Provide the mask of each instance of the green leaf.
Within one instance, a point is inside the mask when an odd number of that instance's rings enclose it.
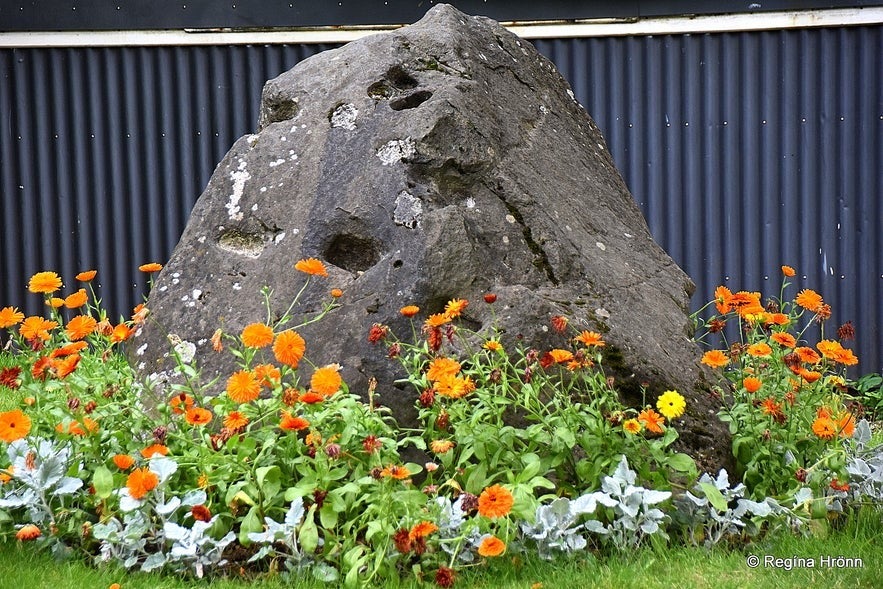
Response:
[[[93,475],[92,484],[95,490],[96,496],[103,500],[109,498],[113,491],[113,476],[110,470],[104,466],[99,466],[95,471]]]
[[[487,478],[487,466],[481,461],[475,468],[471,470],[470,474],[466,482],[466,491],[473,494],[477,495],[481,493],[485,486]]]
[[[257,484],[264,498],[269,500],[276,496],[281,489],[281,471],[277,465],[256,468],[256,478]]]
[[[697,469],[694,461],[689,455],[682,453],[677,453],[668,457],[666,460],[667,465],[674,470],[679,472],[686,473],[694,472]]]
[[[338,519],[338,512],[330,502],[326,502],[319,512],[321,525],[326,529],[332,529],[337,525]]]
[[[318,545],[318,530],[315,521],[315,517],[316,505],[314,504],[310,509],[302,525],[298,534],[298,538],[300,545],[306,554],[310,554],[314,553]]]
[[[263,531],[263,524],[259,516],[259,511],[256,505],[249,510],[249,511],[243,519],[240,525],[239,542],[244,545],[248,546],[251,542],[248,538],[248,533],[257,533]]]
[[[706,497],[715,509],[721,512],[725,512],[728,508],[727,502],[722,494],[712,482],[700,482],[699,485]]]

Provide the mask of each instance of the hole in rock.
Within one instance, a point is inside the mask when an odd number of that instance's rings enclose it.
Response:
[[[293,119],[297,114],[299,109],[297,101],[281,97],[274,97],[266,101],[266,105],[269,112],[267,118],[269,123],[278,122]]]
[[[403,263],[403,261],[401,260],[395,260],[393,264],[393,268],[398,268],[402,267]]]
[[[263,239],[258,235],[233,229],[224,231],[218,238],[217,243],[221,249],[240,255],[253,258],[259,257],[265,246]]]
[[[324,257],[328,262],[347,271],[354,272],[366,271],[377,263],[381,257],[376,243],[371,239],[356,235],[348,234],[339,234],[332,239],[326,249]]]
[[[392,85],[401,90],[406,90],[415,88],[418,84],[418,81],[412,76],[400,65],[397,65],[390,68],[386,73],[386,77]]]
[[[395,92],[385,80],[381,80],[370,85],[367,89],[368,96],[375,99],[387,99]]]
[[[426,90],[422,90],[413,93],[405,97],[394,100],[389,103],[391,109],[398,111],[408,109],[416,108],[426,101],[432,96],[432,92]]]

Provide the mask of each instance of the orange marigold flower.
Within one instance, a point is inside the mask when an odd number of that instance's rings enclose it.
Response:
[[[665,421],[665,418],[654,410],[648,408],[640,412],[637,418],[644,426],[649,431],[652,433],[660,434],[664,432],[663,426]]]
[[[292,330],[287,330],[278,334],[272,348],[276,361],[296,369],[305,352],[305,340],[296,332]]]
[[[777,420],[781,419],[784,415],[781,404],[771,398],[767,398],[761,403],[762,411],[764,414],[772,417]]]
[[[24,319],[24,314],[14,307],[8,306],[0,310],[0,328],[8,328],[18,324]]]
[[[419,313],[420,309],[417,305],[408,305],[400,308],[400,314],[405,317],[412,317]]]
[[[464,309],[468,306],[468,301],[463,299],[453,299],[447,303],[443,312],[450,317],[453,318],[459,317],[462,313]]]
[[[823,298],[818,293],[811,289],[804,289],[798,293],[795,299],[796,304],[810,311],[815,312],[823,303]]]
[[[794,350],[794,352],[798,357],[801,362],[809,364],[815,364],[821,361],[821,357],[815,351],[808,347],[799,347]]]
[[[721,351],[716,349],[705,352],[700,362],[714,368],[719,368],[725,366],[730,363],[730,359],[728,355]]]
[[[241,404],[248,403],[257,399],[260,393],[260,384],[253,372],[245,370],[240,370],[229,377],[226,384],[226,391],[228,396],[235,402]]]
[[[561,349],[553,349],[548,352],[553,360],[557,363],[564,363],[569,362],[574,359],[574,355],[570,351]]]
[[[73,355],[78,353],[88,347],[88,342],[77,341],[58,348],[54,350],[50,353],[50,357],[55,358]]]
[[[430,329],[439,327],[448,323],[452,320],[450,317],[444,313],[438,313],[430,315],[425,321],[423,326],[427,329]]]
[[[821,439],[829,440],[835,437],[838,432],[838,425],[829,417],[822,416],[815,419],[812,425],[812,430],[815,435]]]
[[[581,343],[587,347],[604,347],[605,343],[602,339],[602,335],[596,332],[584,330],[579,335],[574,338],[574,340]]]
[[[411,475],[410,471],[404,465],[390,465],[384,468],[383,468],[380,474],[381,478],[390,478],[398,480],[403,480],[408,479]]]
[[[339,298],[343,296],[343,294],[344,294],[342,290],[338,288],[332,288],[330,292],[331,297],[335,298]]]
[[[109,338],[112,343],[120,343],[129,339],[135,333],[135,328],[127,326],[124,322],[114,326]]]
[[[817,371],[810,370],[803,368],[799,368],[797,373],[806,383],[810,384],[815,382],[821,378],[821,373]]]
[[[80,354],[74,354],[61,358],[54,358],[50,360],[50,365],[52,369],[54,369],[56,377],[62,379],[72,373],[77,367],[81,359]]]
[[[436,384],[436,392],[442,396],[454,399],[462,398],[475,390],[476,386],[473,380],[469,377],[443,376]]]
[[[47,305],[55,309],[57,309],[64,306],[64,299],[57,297],[53,297],[46,301]]]
[[[497,518],[504,517],[509,514],[514,504],[514,498],[510,491],[498,484],[483,489],[478,499],[478,513],[484,517],[491,518]]]
[[[69,339],[73,341],[82,340],[93,332],[97,326],[97,322],[93,317],[86,315],[77,315],[70,320],[65,327],[65,333]]]
[[[280,422],[280,429],[287,431],[300,431],[309,428],[310,422],[305,418],[298,416],[292,416],[290,412],[282,410]]]
[[[185,393],[181,392],[172,397],[169,401],[169,403],[171,410],[174,414],[183,414],[189,409],[193,407],[195,402],[193,397]]]
[[[781,313],[768,313],[766,319],[766,323],[769,325],[773,325],[784,326],[790,324],[790,319],[787,314]]]
[[[748,393],[754,393],[758,391],[762,386],[762,381],[758,378],[749,376],[743,379],[743,386]]]
[[[495,536],[491,535],[484,538],[481,542],[478,548],[478,555],[485,557],[496,557],[502,555],[506,549],[506,544],[500,539]]]
[[[28,290],[33,293],[42,293],[46,294],[55,292],[63,286],[61,278],[55,272],[49,271],[44,272],[38,272],[31,277],[28,284]]]
[[[163,268],[162,264],[157,263],[153,262],[154,263],[149,263],[139,266],[139,271],[146,273],[150,273],[159,272]]]
[[[51,358],[45,356],[38,359],[31,368],[31,374],[36,379],[44,380],[48,376],[48,372],[51,367]]]
[[[26,524],[16,532],[16,539],[22,542],[34,540],[41,536],[42,532],[35,524]]]
[[[790,266],[786,265],[782,265],[781,268],[782,274],[786,277],[791,277],[795,276],[796,272],[794,268]]]
[[[297,262],[294,266],[296,270],[303,272],[309,275],[316,275],[326,277],[328,276],[327,270],[322,262],[315,258],[309,258],[307,259],[303,259]]]
[[[853,436],[855,429],[855,416],[851,413],[847,411],[843,411],[837,419],[838,436],[848,438]]]
[[[14,466],[10,465],[8,468],[4,469],[0,468],[0,486],[9,482],[13,478],[14,472]]]
[[[440,380],[445,377],[454,376],[462,369],[460,363],[453,359],[445,357],[435,357],[430,363],[426,375],[429,380],[434,382]]]
[[[767,344],[763,342],[758,342],[748,346],[747,353],[752,356],[759,357],[764,357],[769,356],[772,352],[771,347]]]
[[[714,296],[715,303],[717,310],[720,315],[724,315],[728,313],[733,309],[730,303],[730,298],[734,295],[726,286],[718,286],[715,291]]]
[[[339,391],[343,383],[342,378],[339,373],[340,367],[338,364],[330,364],[315,370],[311,378],[310,385],[311,389],[316,392],[323,395],[331,395]]]
[[[31,426],[31,419],[20,410],[17,409],[0,413],[0,440],[10,443],[23,438],[30,432]]]
[[[76,292],[68,296],[64,300],[64,306],[70,309],[74,309],[85,305],[88,300],[88,295],[85,289],[80,289]]]
[[[155,455],[159,455],[164,456],[168,455],[169,450],[166,446],[158,443],[155,443],[145,448],[140,452],[143,458],[149,459]]]
[[[133,308],[133,312],[131,318],[132,323],[135,325],[142,325],[150,313],[149,309],[144,303],[140,303]]]
[[[127,470],[133,466],[136,460],[130,455],[126,454],[115,454],[112,459],[117,468],[121,470]]]
[[[152,490],[159,484],[159,477],[147,467],[142,467],[131,472],[127,478],[126,486],[129,491],[129,495],[134,499],[139,500],[146,496],[148,492]]]
[[[314,404],[322,402],[326,396],[322,394],[311,390],[306,392],[299,396],[297,400],[305,404]]]
[[[856,357],[851,349],[843,348],[841,347],[834,355],[834,361],[847,366],[854,365],[858,363],[858,358]]]
[[[75,277],[75,279],[82,282],[89,282],[94,279],[97,274],[97,270],[89,270],[78,273]]]
[[[51,337],[49,333],[51,330],[58,326],[58,322],[47,320],[43,317],[35,316],[30,316],[23,320],[19,327],[19,332],[22,337],[29,340],[37,340],[48,341]]]
[[[771,335],[770,339],[778,344],[783,347],[788,348],[794,348],[796,345],[796,338],[792,334],[785,332],[776,332]]]
[[[254,367],[255,376],[262,386],[272,388],[281,382],[281,372],[278,367],[271,364],[261,364]]]
[[[632,418],[627,420],[623,422],[623,429],[625,432],[633,435],[638,433],[642,430],[642,426],[640,422],[636,419]]]
[[[207,409],[199,407],[192,407],[185,412],[185,419],[190,425],[203,426],[211,422],[213,415],[211,411]]]
[[[409,532],[409,538],[413,540],[413,539],[425,537],[439,530],[437,525],[429,521],[422,521],[412,526]]]
[[[263,348],[273,343],[274,337],[273,329],[268,325],[261,323],[253,323],[246,326],[242,331],[240,337],[243,345],[250,348]]]
[[[237,431],[246,427],[250,421],[248,417],[239,411],[232,411],[224,418],[223,423],[224,427],[232,431]]]
[[[430,444],[430,448],[433,453],[438,454],[442,454],[446,453],[452,449],[455,445],[454,441],[448,440],[433,440]]]

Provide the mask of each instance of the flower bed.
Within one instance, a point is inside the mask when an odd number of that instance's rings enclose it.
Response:
[[[333,288],[323,309],[311,316],[300,315],[297,299],[279,316],[270,307],[270,289],[263,290],[269,321],[252,323],[237,333],[215,332],[212,353],[233,354],[240,367],[225,380],[223,393],[214,397],[198,387],[199,365],[194,343],[172,333],[168,336],[182,384],[137,381],[119,349],[150,316],[141,304],[127,321],[111,322],[89,288],[95,271],[78,274],[79,289],[61,298],[62,279],[51,271],[33,275],[28,289],[45,297],[49,317],[26,317],[14,307],[0,308],[0,325],[11,337],[0,363],[0,390],[12,408],[0,413],[0,532],[62,552],[74,549],[99,562],[116,562],[133,569],[219,574],[233,568],[258,574],[270,570],[356,586],[408,575],[448,588],[462,569],[511,553],[536,550],[544,557],[584,550],[608,553],[635,548],[650,538],[709,545],[753,538],[776,529],[809,529],[808,520],[883,499],[883,454],[872,446],[868,422],[858,419],[846,393],[845,368],[858,361],[842,343],[852,335],[845,325],[835,340],[823,337],[830,309],[816,292],[802,289],[792,301],[783,298],[791,268],[787,267],[779,297],[761,305],[761,294],[718,289],[707,309],[717,313],[703,321],[703,339],[720,338],[724,345],[706,352],[702,361],[722,373],[720,418],[730,424],[738,473],[698,473],[691,457],[671,450],[687,401],[675,390],[635,407],[624,407],[603,368],[605,344],[602,334],[574,329],[566,317],[550,317],[550,328],[560,336],[560,347],[541,351],[506,341],[492,326],[477,334],[460,323],[470,304],[504,306],[492,292],[479,301],[451,300],[441,312],[426,315],[414,305],[400,309],[413,326],[406,340],[377,323],[365,335],[407,371],[405,383],[416,392],[420,429],[400,429],[377,397],[393,383],[372,383],[362,396],[348,390],[333,359],[313,359],[299,329],[332,313],[342,292]],[[321,288],[327,273],[318,259],[297,262],[306,289]],[[814,328],[822,330],[814,348],[807,343]],[[158,272],[159,264],[147,264],[141,271]]]

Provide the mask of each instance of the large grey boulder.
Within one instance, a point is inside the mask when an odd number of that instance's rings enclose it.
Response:
[[[324,321],[301,330],[307,341],[307,357],[317,366],[338,361],[352,390],[364,393],[369,376],[378,378],[380,398],[404,421],[413,420],[415,391],[394,388],[399,373],[381,346],[371,346],[365,337],[373,323],[385,323],[404,336],[411,331],[398,309],[407,304],[418,304],[425,313],[438,312],[451,297],[470,299],[466,319],[473,328],[491,323],[491,308],[480,300],[485,292],[498,294],[494,312],[509,338],[520,335],[534,347],[562,347],[563,338],[548,328],[551,315],[566,315],[574,325],[604,333],[609,370],[627,403],[641,403],[641,383],[648,383],[648,398],[673,387],[689,398],[688,413],[679,426],[683,444],[709,469],[729,462],[728,436],[716,419],[698,349],[689,339],[688,299],[694,287],[689,278],[654,241],[639,210],[614,165],[601,133],[553,65],[530,45],[488,18],[467,16],[448,5],[436,5],[415,25],[356,41],[312,57],[264,85],[257,133],[239,139],[220,163],[194,209],[183,236],[149,296],[151,319],[131,345],[131,360],[142,374],[169,372],[168,333],[195,344],[206,382],[219,375],[219,388],[234,368],[230,356],[212,353],[209,338],[217,327],[231,333],[266,316],[260,289],[269,284],[274,308],[283,311],[305,279],[292,266],[298,259],[316,256],[330,268],[327,283],[305,293],[305,309],[317,310],[333,286],[345,291],[338,308]]]

